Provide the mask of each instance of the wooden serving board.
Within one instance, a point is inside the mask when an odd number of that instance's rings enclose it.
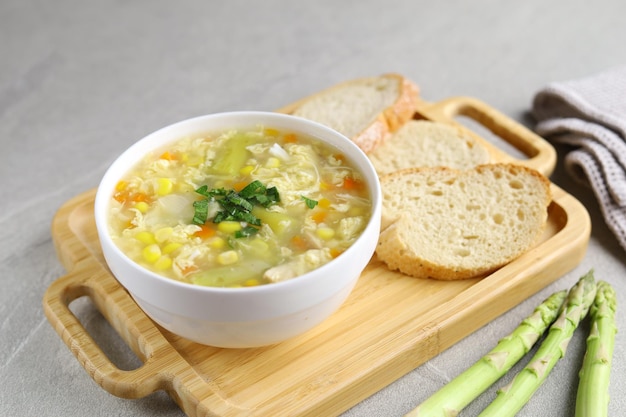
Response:
[[[483,279],[447,282],[412,278],[390,271],[374,256],[345,304],[326,321],[303,335],[273,346],[249,349],[221,349],[199,345],[171,334],[151,321],[107,269],[99,245],[93,216],[94,190],[76,196],[60,208],[53,221],[52,233],[59,257],[69,273],[50,284],[43,301],[46,315],[60,336],[94,380],[112,394],[126,398],[138,398],[159,390],[166,390],[188,416],[326,416],[337,415],[394,381],[551,283],[576,266],[584,256],[591,228],[588,214],[580,202],[553,184],[553,201],[549,209],[548,225],[541,242],[522,256]],[[556,159],[553,148],[538,136],[479,101],[461,97],[433,104],[421,102],[415,117],[453,124],[458,116],[466,116],[481,124],[528,156],[517,161],[550,175]],[[127,371],[118,369],[106,356],[68,307],[73,300],[86,295],[144,363],[139,368]],[[495,160],[512,161],[516,159],[485,141],[492,150]],[[278,111],[290,112],[289,106]]]

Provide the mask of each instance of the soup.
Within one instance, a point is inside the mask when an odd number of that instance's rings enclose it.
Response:
[[[180,139],[166,148],[150,154],[119,181],[111,199],[110,216],[110,233],[117,246],[134,261],[163,276],[193,284],[222,287],[240,287],[261,285],[292,279],[325,264],[345,251],[359,236],[365,228],[371,215],[371,200],[362,175],[349,160],[336,149],[312,137],[269,128],[250,130],[233,130]]]

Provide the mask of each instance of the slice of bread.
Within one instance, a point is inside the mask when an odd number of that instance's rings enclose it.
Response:
[[[441,123],[422,120],[409,120],[383,143],[371,152],[367,154],[380,176],[403,169],[417,167],[445,166],[456,169],[467,169],[490,162],[490,154],[487,148],[481,144],[472,136],[462,129]]]
[[[370,152],[383,142],[389,133],[395,131],[403,124],[412,118],[416,110],[418,95],[418,87],[411,81],[398,74],[386,74],[376,77],[362,78],[345,82],[322,91],[301,102],[291,113],[294,115],[312,120],[333,128],[354,141],[364,152]]]
[[[444,167],[414,168],[395,172],[381,178],[383,194],[383,213],[382,230],[376,251],[378,258],[390,268],[415,277],[454,280],[484,276],[516,258],[531,248],[540,237],[545,226],[548,206],[551,200],[550,184],[547,178],[533,169],[512,164],[485,164],[466,171],[456,170]]]

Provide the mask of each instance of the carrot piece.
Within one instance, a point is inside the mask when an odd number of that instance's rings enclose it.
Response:
[[[132,202],[136,203],[141,202],[151,203],[152,199],[144,193],[132,193],[125,189],[117,192],[112,196],[115,200],[122,204],[126,204],[128,202]]]
[[[238,192],[242,190],[248,183],[244,181],[242,181],[233,184],[233,189]]]
[[[363,189],[364,185],[363,181],[355,179],[351,177],[345,177],[343,182],[342,187],[343,188],[347,190],[359,190]]]
[[[318,224],[323,222],[327,216],[328,212],[324,210],[325,211],[321,211],[321,210],[313,213],[311,217]]]
[[[202,229],[194,233],[194,236],[198,237],[202,239],[206,239],[211,237],[215,235],[216,231],[212,226],[211,224],[205,224],[200,226],[201,228]]]
[[[297,138],[296,134],[292,133],[289,133],[284,136],[285,143],[293,143],[297,142]]]
[[[292,237],[291,242],[292,245],[296,248],[300,250],[306,250],[308,245],[307,244],[306,240],[301,236],[299,235],[295,235],[297,236]]]
[[[151,198],[147,195],[143,193],[135,193],[130,199],[131,201],[136,202],[150,202],[151,200]]]
[[[122,204],[125,204],[129,197],[129,193],[126,191],[119,191],[121,192],[116,192],[113,196],[113,198],[117,201]]]
[[[341,255],[343,252],[344,251],[336,248],[332,248],[331,250],[330,248],[330,255],[334,258],[339,257],[337,256]]]
[[[181,272],[183,276],[186,276],[197,271],[199,269],[196,265],[192,264],[181,269]]]

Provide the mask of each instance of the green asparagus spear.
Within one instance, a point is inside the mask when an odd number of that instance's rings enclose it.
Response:
[[[580,378],[577,394],[575,417],[607,417],[609,398],[608,391],[613,351],[617,329],[615,322],[615,318],[617,303],[615,291],[611,285],[603,281],[599,281],[597,287],[597,293],[593,304],[590,310],[591,322],[591,329],[587,341],[587,349],[579,376]]]
[[[499,390],[495,399],[478,417],[499,417],[514,416],[529,400],[534,393],[543,383],[559,359],[564,356],[568,343],[579,323],[587,314],[596,294],[596,286],[593,271],[589,271],[570,289],[564,307],[556,320],[549,329],[546,337],[529,363],[513,380],[510,384]]]
[[[556,318],[568,292],[564,290],[553,294],[536,307],[533,313],[524,319],[516,329],[509,335],[500,340],[494,348],[473,365],[447,384],[412,411],[406,416],[426,416],[439,417],[456,416],[459,412],[503,375],[529,351],[535,343]]]

